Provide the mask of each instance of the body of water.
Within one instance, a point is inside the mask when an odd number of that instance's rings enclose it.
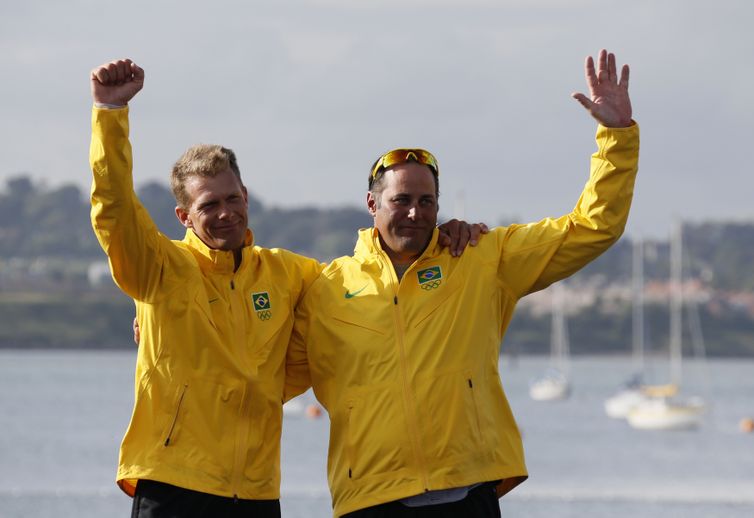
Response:
[[[572,361],[573,394],[567,401],[547,403],[529,400],[528,382],[544,371],[548,359],[523,357],[514,362],[503,360],[501,368],[503,382],[524,437],[530,479],[500,501],[504,518],[528,517],[706,518],[754,516],[754,434],[743,434],[738,427],[741,418],[754,415],[754,360],[715,360],[687,365],[684,392],[704,397],[711,406],[703,426],[695,431],[651,432],[633,430],[624,422],[607,418],[601,405],[631,373],[630,360],[623,358],[577,358]],[[79,517],[130,516],[130,500],[113,484],[119,443],[129,419],[133,397],[133,370],[136,352],[63,351],[0,351],[0,518],[75,516]],[[284,518],[331,516],[325,471],[328,424],[326,415],[315,421],[295,414],[284,418],[282,505]],[[666,368],[659,364],[655,368],[660,379]]]

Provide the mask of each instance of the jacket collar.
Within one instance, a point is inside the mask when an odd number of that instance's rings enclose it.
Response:
[[[187,229],[183,242],[187,245],[199,263],[202,270],[211,270],[217,273],[226,274],[233,274],[235,266],[234,256],[232,251],[228,251],[212,249],[206,246],[196,235],[192,229]],[[244,244],[243,255],[246,256],[247,252],[253,244],[254,238],[251,229],[247,229]]]
[[[378,229],[373,228],[361,228],[358,233],[358,239],[354,251],[354,255],[363,259],[370,259],[375,260],[374,256],[383,255],[389,262],[389,257],[382,247],[380,242]],[[417,261],[429,256],[432,256],[439,252],[438,247],[439,230],[435,227],[430,241],[428,245],[420,256]]]

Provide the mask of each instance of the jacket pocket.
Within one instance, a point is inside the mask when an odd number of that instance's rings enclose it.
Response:
[[[347,405],[345,429],[346,439],[346,444],[345,449],[348,473],[348,478],[350,479],[354,478],[353,468],[354,464],[354,440],[352,430],[352,422],[354,410],[354,401],[349,401]]]
[[[477,455],[483,448],[485,433],[480,405],[483,400],[480,393],[483,389],[481,380],[466,370],[457,370],[417,380],[417,401],[421,402],[419,409],[423,424],[423,435],[420,439],[425,455],[431,459],[461,459],[466,460],[472,456]]]
[[[209,476],[226,479],[234,466],[236,446],[240,440],[248,444],[249,438],[239,436],[240,424],[245,417],[241,415],[243,386],[239,383],[229,383],[221,384],[212,379],[195,377],[191,377],[185,383],[174,389],[172,411],[166,414],[159,445],[162,451],[161,461],[173,466],[188,469],[199,469]]]
[[[176,400],[173,406],[174,410],[172,418],[164,435],[165,437],[164,445],[165,447],[169,446],[175,432],[185,395],[189,385],[186,383],[181,386],[177,392]]]
[[[334,475],[341,480],[355,482],[370,479],[391,479],[395,477],[395,473],[405,468],[406,460],[410,454],[409,435],[400,394],[397,389],[387,387],[380,389],[362,392],[347,398],[341,403],[339,415],[333,417],[331,443],[331,461],[335,462],[330,471],[335,471]]]
[[[481,444],[484,442],[481,422],[480,417],[480,410],[478,402],[479,397],[476,393],[479,388],[474,386],[473,378],[470,373],[466,373],[466,379],[470,396],[470,400],[469,404],[472,414],[471,418],[473,422],[477,442]]]

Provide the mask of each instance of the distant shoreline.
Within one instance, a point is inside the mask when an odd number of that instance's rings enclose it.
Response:
[[[88,351],[95,352],[137,352],[137,346],[133,344],[103,347],[90,346],[59,346],[37,345],[24,346],[0,344],[0,352],[84,352]],[[612,352],[601,352],[589,351],[575,352],[571,351],[571,358],[606,359],[623,359],[628,362],[633,361],[630,353],[624,351]],[[507,361],[515,361],[522,358],[540,358],[547,357],[549,353],[536,351],[521,353],[514,353],[503,351],[499,356]],[[709,355],[704,358],[686,357],[684,361],[693,362],[705,359],[722,360],[749,360],[754,359],[754,355]],[[645,356],[645,362],[654,363],[661,363],[668,360],[665,353],[652,353]]]

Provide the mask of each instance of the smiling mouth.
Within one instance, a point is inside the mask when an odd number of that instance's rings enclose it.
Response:
[[[239,225],[237,224],[233,224],[231,225],[226,225],[218,226],[214,227],[216,231],[221,232],[225,232],[232,231],[238,229]]]
[[[405,231],[423,231],[427,229],[425,227],[415,226],[403,226],[398,228],[400,229],[398,230]]]

